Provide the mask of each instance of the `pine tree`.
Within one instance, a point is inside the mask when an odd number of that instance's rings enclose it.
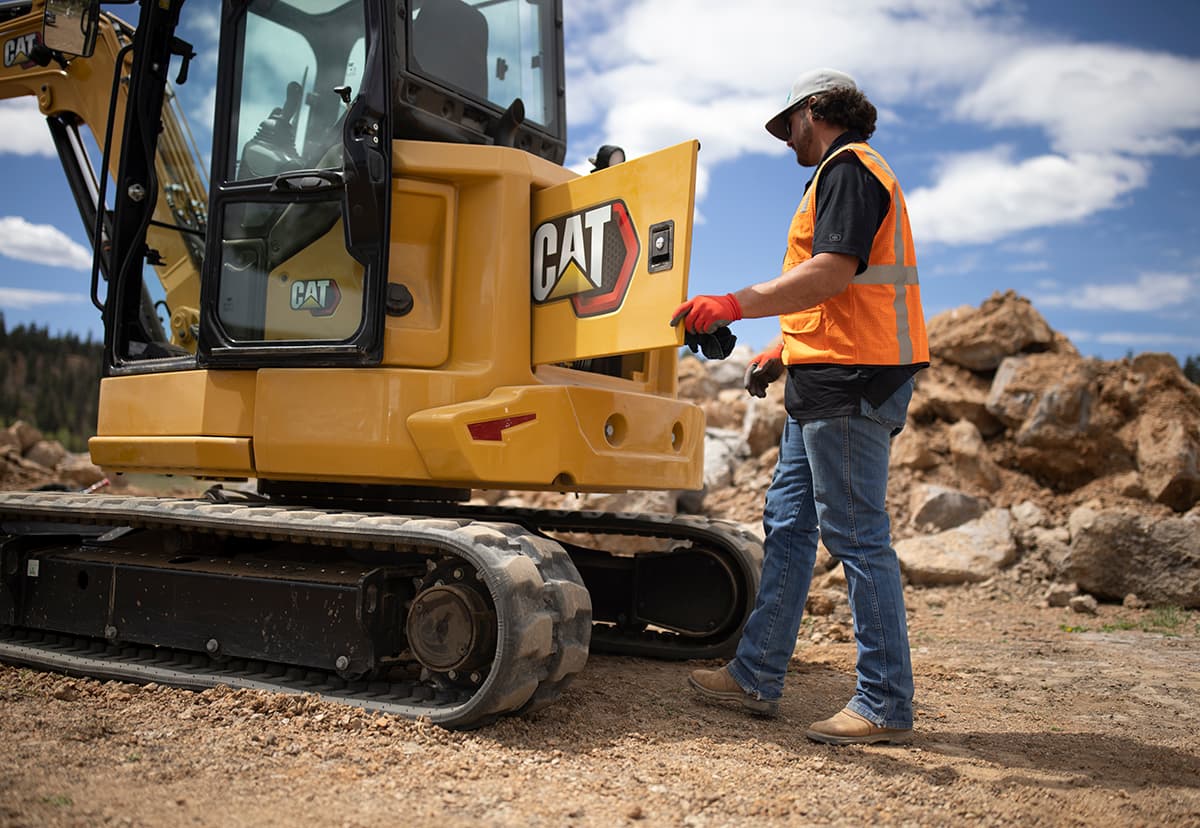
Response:
[[[0,422],[9,423],[16,419],[26,420],[47,435],[59,440],[70,450],[81,451],[94,431],[97,417],[99,380],[101,375],[103,348],[101,344],[83,340],[74,333],[52,336],[48,328],[22,324],[8,330],[0,313]]]
[[[1200,355],[1187,356],[1183,367],[1183,371],[1186,377],[1195,384],[1200,384]]]

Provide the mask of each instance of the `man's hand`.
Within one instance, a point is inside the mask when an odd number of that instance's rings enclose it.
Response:
[[[744,383],[746,390],[753,396],[765,399],[767,386],[782,376],[785,367],[782,361],[783,343],[779,342],[753,358],[745,372]]]
[[[698,295],[679,305],[673,313],[670,323],[673,327],[682,320],[687,333],[711,334],[718,328],[743,318],[742,309],[733,294],[727,294],[723,296],[709,295]]]

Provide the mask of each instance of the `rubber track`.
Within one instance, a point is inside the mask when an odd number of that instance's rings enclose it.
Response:
[[[691,637],[665,631],[624,631],[608,625],[596,624],[593,628],[591,649],[596,652],[663,659],[691,659],[730,658],[734,653],[744,624],[753,606],[760,578],[763,554],[761,541],[736,522],[693,516],[604,512],[591,510],[555,510],[436,504],[444,514],[483,520],[501,520],[518,523],[538,532],[573,532],[664,539],[703,546],[722,557],[737,579],[744,611],[736,623],[707,636]],[[672,584],[663,584],[662,589],[670,589]]]
[[[0,493],[0,517],[150,528],[176,528],[299,543],[340,545],[431,554],[428,538],[412,539],[402,527],[442,527],[443,536],[465,525],[499,526],[508,523],[523,527],[522,548],[544,574],[545,588],[562,614],[554,626],[554,653],[537,673],[541,681],[521,709],[536,709],[554,700],[586,662],[589,646],[593,651],[640,657],[691,659],[731,657],[754,600],[762,561],[762,543],[736,523],[693,516],[616,513],[587,510],[552,510],[461,505],[449,503],[421,503],[418,508],[431,517],[415,518],[376,512],[340,511],[246,502],[215,503],[204,500],[80,495],[67,493]],[[540,533],[557,531],[670,539],[703,545],[723,556],[739,580],[744,612],[736,624],[705,637],[689,637],[662,631],[628,631],[590,622],[590,600],[570,559],[559,544]],[[404,715],[429,715],[431,704],[423,703],[392,711]],[[463,727],[450,717],[441,723]],[[455,552],[472,561],[472,556],[456,548]]]
[[[446,727],[477,727],[505,714],[535,709],[554,700],[586,663],[591,629],[591,601],[568,554],[559,544],[516,524],[458,518],[419,518],[376,513],[334,512],[269,505],[135,497],[92,496],[63,493],[0,493],[0,518],[25,521],[177,529],[288,542],[392,550],[429,555],[456,554],[483,574],[497,611],[497,652],[486,678],[472,694],[416,682],[381,685],[345,683],[329,672],[289,670],[267,663],[216,665],[203,656],[144,647],[119,650],[85,639],[11,631],[0,643],[0,659],[77,675],[203,688],[219,684],[292,693],[300,692],[410,718],[422,717]]]

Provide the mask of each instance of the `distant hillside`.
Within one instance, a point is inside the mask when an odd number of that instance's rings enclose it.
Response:
[[[85,451],[87,438],[95,434],[103,351],[102,343],[82,340],[74,334],[51,335],[48,328],[19,325],[9,331],[0,313],[0,426],[21,419],[34,425],[49,439],[56,440],[72,451]]]

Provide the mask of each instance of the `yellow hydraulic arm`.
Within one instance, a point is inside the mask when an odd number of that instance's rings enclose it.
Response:
[[[93,202],[100,195],[95,172],[77,130],[80,123],[88,126],[101,149],[109,132],[108,174],[116,181],[132,52],[132,28],[115,17],[102,13],[93,55],[58,60],[41,43],[45,0],[35,0],[9,9],[7,20],[0,8],[0,99],[33,96],[41,113],[66,125],[77,164],[87,178]],[[147,235],[147,247],[157,253],[151,262],[164,289],[172,343],[194,352],[199,314],[199,270],[207,221],[207,180],[194,141],[175,95],[169,89],[155,163],[160,183],[154,217]],[[110,104],[116,91],[115,112],[110,120]],[[113,81],[119,62],[121,78]],[[71,151],[59,143],[59,154]],[[105,243],[103,231],[95,244]]]

